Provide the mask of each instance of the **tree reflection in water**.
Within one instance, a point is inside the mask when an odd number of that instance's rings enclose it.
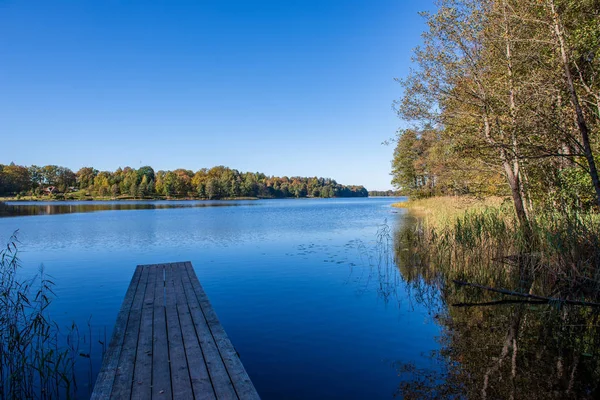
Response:
[[[0,202],[0,217],[34,216],[97,212],[102,211],[133,210],[151,210],[181,208],[222,207],[238,206],[243,204],[245,206],[253,205],[252,202],[221,201],[215,200],[203,201],[198,201],[92,201],[40,202]]]
[[[598,308],[567,305],[563,303],[522,299],[471,287],[455,285],[452,280],[465,278],[464,270],[459,274],[456,268],[445,268],[444,263],[432,262],[427,247],[414,238],[415,220],[400,225],[393,234],[385,224],[379,231],[375,254],[370,254],[365,245],[358,246],[371,270],[357,280],[363,286],[376,285],[378,294],[388,301],[405,297],[406,293],[398,294],[398,287],[404,287],[408,292],[408,298],[426,306],[442,329],[439,339],[440,349],[428,355],[434,363],[435,369],[419,369],[415,363],[399,360],[393,364],[401,379],[396,395],[408,399],[439,398],[464,399],[585,399],[600,398],[600,321]],[[519,282],[520,289],[527,291],[540,288],[531,279],[523,279],[522,275],[506,277],[497,282],[499,287],[508,281]],[[490,271],[487,280],[483,269],[474,273],[488,283],[496,283],[498,271]],[[515,269],[503,269],[508,273],[521,274]],[[561,297],[561,293],[552,293],[553,297]]]

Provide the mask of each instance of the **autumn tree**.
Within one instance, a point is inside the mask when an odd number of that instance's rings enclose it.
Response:
[[[31,186],[31,180],[29,171],[27,167],[22,166],[11,163],[12,164],[3,166],[0,170],[0,186],[4,193],[9,194],[17,194],[28,190]]]
[[[73,171],[68,168],[62,167],[58,167],[56,173],[56,184],[58,191],[64,193],[69,191],[72,186],[73,188],[76,184],[76,175]]]
[[[84,167],[79,169],[76,175],[76,180],[78,185],[80,189],[86,189],[90,186],[94,184],[94,180],[97,175],[99,171],[94,168],[90,167]]]
[[[404,95],[396,104],[399,117],[413,124],[413,129],[399,138],[394,161],[394,179],[397,186],[418,187],[424,171],[419,171],[420,161],[438,190],[456,185],[456,177],[445,173],[450,169],[478,170],[492,178],[502,172],[520,224],[527,229],[535,201],[542,202],[562,189],[561,170],[582,166],[591,179],[589,188],[599,189],[595,169],[593,132],[597,131],[598,109],[597,89],[598,61],[593,47],[599,40],[598,1],[541,0],[441,0],[435,13],[424,13],[428,26],[423,45],[416,49],[413,60],[416,66],[402,82]],[[438,133],[433,144],[424,143],[420,135],[430,129]],[[463,188],[470,188],[473,175],[465,174]],[[423,151],[422,144],[427,144],[428,150]]]
[[[60,192],[67,192],[76,187],[93,196],[111,196],[115,198],[121,194],[139,198],[162,196],[183,198],[187,197],[208,198],[212,199],[235,198],[242,196],[268,198],[282,198],[295,196],[304,197],[310,195],[323,197],[367,195],[365,191],[336,184],[334,180],[327,178],[312,178],[296,177],[291,180],[287,177],[281,178],[253,172],[241,173],[237,170],[222,166],[217,166],[210,169],[203,168],[195,172],[185,169],[177,169],[173,171],[155,171],[151,166],[144,166],[137,170],[131,167],[119,168],[113,172],[109,171],[99,171],[92,167],[82,167],[75,174],[68,168],[55,165],[22,167],[11,164],[10,166],[0,165],[0,194],[28,192],[33,194],[48,186],[57,186]],[[311,186],[311,191],[307,191],[307,185]],[[296,188],[291,190],[292,181]]]

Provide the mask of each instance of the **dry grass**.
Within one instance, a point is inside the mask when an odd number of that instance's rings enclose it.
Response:
[[[430,227],[435,228],[442,228],[454,223],[457,219],[463,217],[466,213],[481,212],[489,208],[499,208],[508,203],[506,198],[496,197],[478,198],[470,196],[441,196],[423,199],[411,200],[393,204],[393,207],[406,209],[418,216],[424,218],[424,222]]]

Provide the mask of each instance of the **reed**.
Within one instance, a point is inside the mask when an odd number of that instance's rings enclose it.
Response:
[[[419,266],[428,268],[426,276],[438,272],[448,278],[468,281],[488,286],[510,288],[514,290],[531,291],[549,296],[569,298],[597,298],[600,294],[600,215],[571,208],[537,214],[531,218],[531,234],[524,234],[518,224],[510,204],[499,199],[430,198],[407,203],[403,206],[419,216],[418,222],[397,234],[397,245],[409,250]]]
[[[63,348],[59,343],[59,330],[57,324],[50,319],[48,309],[54,296],[53,289],[54,283],[45,275],[42,266],[38,275],[32,279],[22,279],[19,272],[20,266],[18,255],[18,240],[16,233],[11,236],[8,244],[0,253],[0,399],[32,399],[73,398],[75,393],[73,356],[69,348]]]

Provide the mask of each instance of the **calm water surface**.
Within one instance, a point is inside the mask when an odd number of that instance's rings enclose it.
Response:
[[[90,318],[93,343],[110,336],[120,306],[136,265],[187,260],[192,262],[199,278],[258,391],[264,399],[344,398],[351,399],[392,398],[401,384],[397,364],[413,363],[420,368],[435,368],[427,354],[440,348],[437,339],[441,329],[427,308],[413,300],[395,268],[386,268],[377,249],[378,235],[385,223],[393,230],[405,221],[402,211],[389,207],[399,199],[376,199],[281,200],[214,202],[107,202],[13,203],[2,210],[4,218],[0,218],[0,239],[5,242],[14,230],[19,229],[21,257],[25,273],[34,274],[42,263],[47,273],[55,278],[57,298],[53,304],[53,317],[65,328],[74,320],[85,332]],[[92,352],[92,374],[94,380],[100,364],[101,350],[96,345]],[[86,379],[88,371],[78,378],[82,391],[89,390]]]

